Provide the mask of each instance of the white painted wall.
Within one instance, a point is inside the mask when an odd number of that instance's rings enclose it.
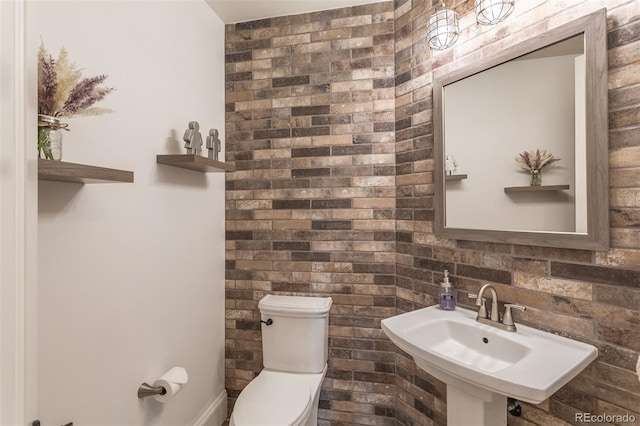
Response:
[[[86,76],[108,74],[107,84],[117,89],[99,105],[116,111],[107,115],[68,120],[71,131],[64,134],[63,160],[135,171],[135,182],[86,185],[46,182],[39,184],[39,411],[42,424],[113,425],[161,425],[220,424],[226,409],[224,388],[224,174],[205,174],[156,164],[156,154],[183,152],[182,136],[190,120],[198,120],[204,135],[215,126],[224,142],[224,25],[203,0],[145,1],[110,0],[106,1],[40,1],[37,8],[36,28],[50,53],[56,54],[63,45]],[[135,394],[140,383],[151,382],[174,365],[188,369],[189,385],[171,401],[163,405],[151,399],[139,400]]]
[[[31,6],[23,1],[6,1],[0,1],[0,272],[0,425],[21,425],[29,423],[37,417],[36,380],[37,365],[35,348],[37,344],[36,316],[37,256],[37,170],[36,151],[28,148],[27,141],[36,140],[36,58],[25,53],[35,40],[24,31],[29,24],[27,9]]]
[[[447,86],[445,90],[444,113],[445,117],[446,155],[453,155],[458,164],[457,173],[468,174],[468,180],[448,181],[446,195],[446,226],[456,228],[506,230],[560,231],[571,232],[575,231],[574,174],[575,163],[574,140],[574,58],[569,56],[513,61]],[[539,149],[547,150],[562,160],[542,169],[543,185],[570,184],[570,191],[505,194],[504,187],[529,186],[529,176],[516,164],[515,157],[522,151]]]

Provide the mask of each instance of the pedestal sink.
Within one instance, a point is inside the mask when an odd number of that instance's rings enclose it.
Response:
[[[522,325],[517,326],[518,332],[508,332],[475,321],[476,312],[461,308],[451,311],[443,311],[437,305],[382,320],[382,329],[392,342],[413,357],[417,366],[447,384],[447,424],[453,426],[501,426],[507,424],[506,397],[537,404],[542,402],[576,376],[597,357],[597,347]]]

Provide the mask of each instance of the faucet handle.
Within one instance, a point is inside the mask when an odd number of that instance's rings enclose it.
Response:
[[[486,304],[485,306],[486,299],[483,297],[479,299],[478,298],[478,295],[473,293],[468,293],[468,298],[473,299],[477,299],[479,300],[476,300],[476,306],[478,306],[479,307],[478,312],[478,318],[482,318],[486,319],[488,317],[486,309]]]
[[[510,308],[518,309],[518,310],[522,311],[526,311],[527,308],[524,306],[516,304],[505,304],[505,309]]]
[[[505,304],[505,311],[503,319],[503,324],[511,326],[511,325],[515,325],[512,314],[512,308],[517,309],[521,311],[526,311],[526,307],[524,306],[519,305],[515,304]]]
[[[468,293],[467,296],[470,299],[478,299],[478,295],[474,293]],[[476,302],[476,304],[485,302],[487,300],[483,297],[482,297],[480,302]]]

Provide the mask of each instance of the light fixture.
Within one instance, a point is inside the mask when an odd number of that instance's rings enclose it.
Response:
[[[458,16],[454,10],[445,8],[444,0],[442,3],[442,9],[436,11],[430,18],[427,25],[427,33],[428,43],[432,50],[443,50],[453,45],[458,38],[459,33]]]
[[[489,25],[496,24],[503,21],[513,12],[515,0],[475,0],[475,4],[476,20],[478,24],[485,25]]]

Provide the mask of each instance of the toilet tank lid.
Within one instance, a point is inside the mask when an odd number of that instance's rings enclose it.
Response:
[[[259,301],[258,307],[261,312],[267,314],[277,314],[293,316],[309,316],[314,317],[326,315],[329,311],[332,304],[332,297],[315,297],[267,295]]]

